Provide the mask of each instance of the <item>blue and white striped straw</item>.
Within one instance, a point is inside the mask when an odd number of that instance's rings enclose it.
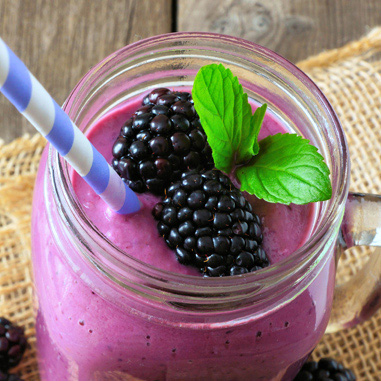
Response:
[[[68,115],[64,112],[26,67],[0,37],[0,90],[9,100],[57,150],[76,171],[113,210],[120,214],[134,213],[140,209],[140,203],[136,195],[122,180],[74,123],[70,119]]]

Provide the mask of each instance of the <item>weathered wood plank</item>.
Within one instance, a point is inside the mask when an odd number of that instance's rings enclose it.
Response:
[[[357,39],[366,33],[373,27],[381,24],[381,0],[327,0],[323,1],[307,0],[178,0],[178,31],[206,31],[227,34],[241,37],[272,49],[290,60],[295,62],[326,49],[336,48],[350,41]]]
[[[170,32],[172,24],[171,0],[90,0],[0,0],[0,34],[10,47],[15,51],[58,102],[62,103],[69,92],[90,67],[109,54],[127,44],[149,36]],[[25,132],[33,132],[33,128],[17,112],[4,97],[0,95],[0,139],[9,141]]]

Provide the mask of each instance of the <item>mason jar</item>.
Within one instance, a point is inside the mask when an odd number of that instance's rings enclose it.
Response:
[[[330,104],[314,83],[294,65],[273,52],[247,41],[223,35],[199,33],[174,33],[155,37],[140,41],[115,52],[95,66],[84,76],[66,100],[63,108],[80,129],[85,132],[110,110],[157,87],[190,87],[199,68],[209,63],[221,63],[232,70],[253,102],[267,103],[269,109],[288,130],[302,135],[316,145],[330,169],[333,195],[330,200],[317,204],[313,233],[303,245],[285,260],[257,272],[233,277],[207,278],[171,273],[140,262],[110,242],[88,218],[74,191],[68,165],[51,145],[45,149],[38,172],[33,202],[32,241],[35,286],[36,328],[41,380],[292,380],[326,331],[334,298],[336,268],[340,253],[348,247],[360,244],[380,245],[380,201],[379,196],[348,194],[349,176],[349,157],[344,133]],[[330,329],[335,330],[352,325],[371,315],[379,306],[380,255],[375,254],[368,263],[368,279],[362,275],[361,295],[351,279],[335,301],[340,308],[333,312]],[[356,298],[357,303],[348,303],[351,297]]]

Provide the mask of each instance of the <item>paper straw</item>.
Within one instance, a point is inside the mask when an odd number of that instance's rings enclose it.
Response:
[[[0,90],[8,99],[58,151],[75,170],[109,206],[113,210],[120,214],[134,213],[140,209],[140,203],[136,195],[123,181],[100,153],[96,149],[30,72],[23,63],[0,38]]]

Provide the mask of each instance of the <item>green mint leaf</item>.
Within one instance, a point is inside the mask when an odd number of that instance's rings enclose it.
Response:
[[[309,141],[295,134],[276,134],[259,141],[259,154],[253,157],[247,165],[237,169],[236,175],[241,184],[241,190],[245,191],[269,202],[287,204],[303,204],[331,199],[332,191],[329,175],[330,172],[321,155],[317,152],[317,148],[309,144]]]
[[[244,128],[242,132],[241,143],[241,149],[238,154],[237,164],[245,163],[253,157],[251,156],[257,155],[259,151],[258,137],[259,133],[267,108],[267,104],[263,104],[262,106],[256,109],[255,113],[251,116],[251,106],[250,109],[250,128]]]
[[[266,107],[259,108],[253,116],[251,107],[248,101],[248,96],[243,91],[242,85],[238,83],[238,78],[233,75],[230,69],[226,69],[223,65],[211,64],[201,68],[197,74],[193,85],[192,94],[195,108],[200,118],[200,122],[207,136],[208,142],[212,149],[212,153],[216,168],[228,174],[236,164],[242,164],[250,160],[252,156],[258,153],[258,135]]]

